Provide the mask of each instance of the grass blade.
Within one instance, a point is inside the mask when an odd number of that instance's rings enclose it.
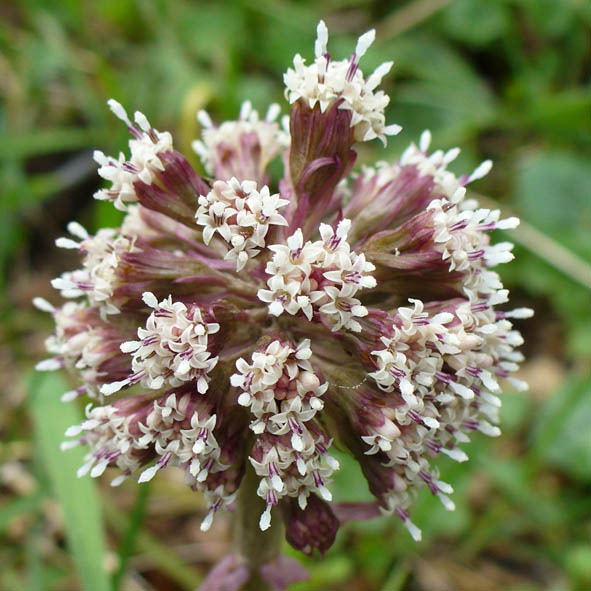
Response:
[[[134,548],[137,536],[140,530],[141,524],[146,509],[150,488],[148,482],[143,485],[138,487],[138,495],[133,512],[130,518],[127,530],[120,545],[119,556],[119,567],[112,580],[112,591],[119,591],[121,582],[125,574],[128,561]]]
[[[148,557],[150,564],[154,569],[158,569],[175,582],[183,589],[198,589],[203,577],[195,568],[186,564],[170,545],[161,541],[155,536],[140,527],[135,534],[135,547],[138,552]],[[127,535],[130,530],[130,525],[128,516],[114,504],[106,502],[105,507],[105,516],[111,530],[121,536]]]
[[[109,591],[109,579],[103,567],[104,547],[101,508],[94,482],[89,478],[78,479],[75,475],[85,453],[83,448],[75,448],[65,453],[60,452],[60,443],[64,438],[64,432],[70,426],[81,421],[79,410],[73,405],[64,404],[60,400],[60,395],[69,387],[58,374],[35,374],[30,380],[29,406],[33,419],[41,462],[47,472],[55,495],[60,503],[64,514],[65,526],[68,545],[84,588],[88,591]]]

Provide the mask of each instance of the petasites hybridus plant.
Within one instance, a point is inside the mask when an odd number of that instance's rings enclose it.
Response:
[[[64,395],[64,401],[87,396],[86,420],[68,430],[65,448],[82,443],[89,451],[78,475],[100,476],[109,467],[117,468],[113,486],[131,476],[144,483],[168,466],[180,466],[191,489],[203,493],[208,509],[201,527],[208,530],[217,510],[235,510],[237,551],[215,568],[203,588],[237,588],[254,583],[279,588],[301,575],[298,567],[277,553],[283,526],[288,543],[307,553],[329,549],[342,520],[394,513],[417,541],[422,535],[409,516],[416,491],[425,486],[451,511],[451,486],[438,478],[437,458],[442,453],[461,463],[468,457],[461,447],[475,431],[497,437],[500,382],[508,380],[519,389],[526,385],[511,376],[523,357],[515,350],[523,341],[510,319],[530,317],[531,309],[498,310],[509,298],[492,266],[512,260],[511,243],[490,244],[489,231],[515,228],[519,222],[465,199],[467,184],[485,175],[492,165],[484,161],[474,172],[457,177],[446,168],[460,150],[428,152],[431,135],[427,131],[393,163],[382,162],[351,175],[356,156],[354,144],[399,133],[400,126],[385,124],[384,110],[390,100],[377,86],[393,64],[387,62],[365,77],[358,63],[374,39],[373,30],[361,36],[351,57],[337,62],[327,53],[327,27],[319,22],[313,63],[309,64],[298,54],[284,76],[290,112],[283,127],[276,122],[280,108],[273,104],[263,120],[246,101],[237,120],[215,125],[204,111],[197,114],[204,131],[194,146],[209,176],[201,178],[173,145],[171,134],[154,129],[143,114],[136,112],[132,121],[119,103],[111,99],[109,106],[131,131],[130,156],[111,157],[95,152],[99,175],[110,183],[94,195],[127,212],[120,228],[100,230],[93,236],[74,221],[67,227],[72,237],[58,239],[57,246],[79,250],[83,266],[52,281],[68,302],[58,308],[39,298],[35,305],[53,315],[57,328],[46,344],[53,357],[38,364],[39,369],[69,368],[80,380],[80,386]],[[335,446],[355,457],[376,500],[372,506],[331,504],[330,479],[340,466],[330,452]],[[269,179],[268,164],[281,155],[285,173],[277,185]]]

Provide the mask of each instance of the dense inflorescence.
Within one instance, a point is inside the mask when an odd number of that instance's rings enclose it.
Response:
[[[330,547],[339,524],[330,489],[331,478],[340,465],[330,452],[334,445],[355,456],[381,511],[397,515],[417,541],[421,532],[409,518],[415,492],[425,486],[450,510],[452,487],[438,478],[437,458],[441,453],[461,463],[469,458],[462,446],[474,431],[496,437],[501,384],[507,380],[518,390],[526,385],[512,376],[522,358],[517,349],[523,340],[510,321],[532,315],[529,309],[506,310],[508,295],[493,267],[512,259],[510,243],[491,244],[490,231],[515,228],[519,222],[466,200],[466,185],[486,174],[492,165],[486,160],[471,174],[457,176],[447,168],[460,150],[429,152],[430,135],[427,131],[396,160],[350,174],[355,158],[354,143],[399,133],[401,127],[384,123],[388,95],[375,89],[393,64],[387,63],[365,78],[358,62],[373,41],[373,31],[362,36],[349,60],[333,61],[327,50],[327,28],[320,22],[314,62],[308,66],[299,54],[284,78],[291,108],[288,125],[276,124],[280,108],[273,104],[264,120],[245,102],[238,120],[216,126],[205,112],[198,113],[204,136],[193,145],[210,177],[200,177],[173,146],[170,134],[156,131],[140,112],[132,120],[115,100],[108,105],[131,131],[130,156],[109,157],[96,152],[100,175],[111,184],[95,194],[126,213],[120,229],[101,229],[93,236],[74,221],[67,227],[72,237],[57,240],[58,247],[80,250],[83,266],[52,281],[67,302],[59,308],[37,297],[35,305],[53,315],[56,329],[46,342],[52,357],[39,363],[39,370],[67,368],[81,381],[63,400],[90,397],[84,422],[68,430],[65,446],[86,445],[89,451],[80,472],[95,477],[117,467],[114,485],[131,476],[144,483],[168,466],[181,467],[188,485],[204,494],[208,508],[202,527],[208,529],[217,510],[232,505],[247,469],[255,472],[265,509],[260,519],[261,530],[283,517],[290,543],[307,552]],[[286,170],[279,184],[271,184],[267,165],[281,154]]]

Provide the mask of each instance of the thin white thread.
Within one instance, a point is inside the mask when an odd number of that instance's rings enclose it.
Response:
[[[329,386],[331,386],[343,389],[356,389],[360,387],[367,381],[368,377],[367,375],[363,380],[363,381],[354,386],[348,386],[333,384],[329,382],[327,382]]]

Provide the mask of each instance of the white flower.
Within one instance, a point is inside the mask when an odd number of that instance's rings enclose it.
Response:
[[[377,281],[368,274],[375,269],[374,265],[366,260],[363,254],[359,255],[352,251],[347,241],[347,234],[351,224],[350,220],[342,219],[335,230],[329,224],[321,224],[319,228],[321,239],[315,242],[303,242],[303,234],[300,228],[287,239],[287,244],[270,245],[269,249],[274,253],[265,270],[270,277],[267,281],[268,290],[260,289],[257,294],[260,300],[269,304],[269,312],[276,317],[285,312],[294,316],[301,310],[310,321],[314,308],[331,319],[334,331],[344,328],[357,332],[362,328],[353,318],[367,315],[367,310],[358,299],[353,297],[360,289],[376,287]]]
[[[275,340],[263,350],[253,353],[251,364],[240,358],[236,365],[239,372],[231,377],[231,384],[244,390],[237,402],[249,408],[254,417],[250,427],[258,436],[253,454],[249,459],[261,481],[257,493],[268,504],[260,520],[261,529],[267,529],[270,524],[270,509],[285,496],[297,497],[300,505],[304,510],[309,492],[316,491],[326,500],[331,500],[331,494],[326,485],[332,474],[338,467],[338,462],[326,453],[330,444],[315,428],[311,430],[307,426],[323,407],[322,396],[329,387],[315,375],[309,360],[312,355],[309,339],[305,339],[295,347]]]
[[[234,177],[227,181],[216,181],[211,192],[206,196],[201,196],[195,218],[198,225],[203,226],[203,241],[208,244],[217,232],[231,248],[225,255],[225,260],[236,260],[236,271],[242,270],[250,258],[256,257],[265,246],[265,240],[270,226],[284,226],[288,223],[278,210],[288,204],[287,200],[280,198],[279,194],[271,195],[268,187],[264,186],[259,190],[255,181],[239,181]]]
[[[250,177],[258,180],[269,162],[289,145],[289,134],[280,128],[275,121],[279,114],[279,105],[273,104],[269,107],[265,119],[261,120],[257,111],[253,109],[250,101],[245,101],[242,105],[238,121],[227,121],[216,127],[207,113],[202,110],[198,112],[197,118],[202,127],[202,140],[197,140],[192,143],[193,150],[199,155],[206,170],[211,175],[215,174],[217,168],[224,169],[224,164],[218,153],[218,149],[233,153],[234,159],[234,175],[239,171],[235,168],[250,174],[240,175],[242,179]],[[253,160],[243,153],[246,145],[254,145],[260,150],[258,170],[254,170],[249,162]]]
[[[274,341],[266,347],[265,352],[254,352],[251,365],[241,358],[235,366],[240,373],[234,374],[231,379],[232,385],[242,388],[243,392],[239,398],[239,404],[249,407],[256,419],[250,426],[256,432],[268,431],[274,435],[291,434],[293,448],[301,452],[301,424],[312,419],[323,406],[321,398],[328,388],[328,384],[322,383],[314,373],[308,360],[312,354],[309,340],[305,339],[296,348]]]
[[[310,302],[310,298],[306,295],[301,295],[301,282],[297,281],[290,281],[286,283],[286,278],[282,275],[275,275],[269,279],[268,284],[269,290],[260,289],[257,294],[258,298],[263,302],[269,304],[269,313],[274,316],[280,316],[284,311],[291,315],[295,315],[301,310],[309,320],[312,318],[313,310]]]
[[[216,422],[216,414],[211,415],[202,409],[195,409],[191,394],[179,396],[173,393],[163,400],[154,402],[151,410],[148,414],[144,423],[139,423],[139,427],[143,434],[136,443],[139,449],[152,446],[159,457],[155,463],[140,474],[138,482],[146,482],[152,479],[158,471],[169,465],[181,465],[186,467],[187,479],[199,488],[199,484],[205,481],[209,473],[226,469],[227,467],[219,462],[220,448],[212,432]],[[179,428],[187,422],[187,410],[189,410],[191,429]]]
[[[340,289],[334,286],[326,286],[323,293],[330,298],[328,302],[319,307],[319,311],[324,314],[331,316],[334,321],[333,330],[336,331],[342,328],[348,329],[357,332],[361,332],[361,325],[353,318],[366,316],[368,312],[358,299],[352,297],[357,291],[353,285],[344,285]]]
[[[114,114],[125,123],[135,139],[128,141],[131,155],[128,161],[122,152],[117,159],[106,155],[98,150],[94,152],[94,159],[99,164],[98,175],[112,183],[111,188],[98,190],[94,195],[96,199],[113,201],[116,208],[125,211],[127,202],[136,202],[137,198],[133,184],[139,180],[147,184],[151,184],[155,173],[164,170],[164,166],[157,154],[173,150],[172,137],[169,132],[159,132],[151,127],[146,117],[140,111],[134,114],[135,124],[131,122],[125,110],[117,101],[111,99],[107,102]]]
[[[358,66],[359,60],[365,53],[375,38],[375,31],[371,30],[360,37],[352,57],[341,61],[333,61],[327,53],[328,32],[325,23],[321,20],[317,29],[317,40],[315,46],[315,61],[309,66],[305,66],[305,61],[298,53],[294,58],[294,69],[288,69],[284,76],[285,94],[291,105],[302,97],[312,109],[318,104],[323,113],[331,106],[340,100],[339,108],[351,111],[351,125],[354,129],[354,137],[356,141],[368,141],[377,137],[385,143],[387,135],[396,135],[402,128],[397,125],[385,125],[384,111],[390,99],[383,91],[373,92],[391,68],[393,62],[382,63],[366,80]]]
[[[147,319],[145,328],[139,327],[137,333],[140,340],[124,342],[120,349],[125,353],[133,353],[132,374],[124,380],[106,385],[101,388],[102,394],[109,395],[126,386],[138,383],[152,389],[159,389],[167,384],[174,387],[196,379],[198,392],[202,394],[207,391],[209,380],[208,375],[217,364],[218,358],[212,357],[208,347],[208,336],[219,332],[219,324],[204,322],[199,308],[195,306],[189,309],[183,302],[173,302],[170,296],[159,303],[152,293],[147,292],[143,294],[144,302],[154,310]]]
[[[116,302],[113,298],[114,290],[118,282],[117,269],[123,253],[134,252],[138,250],[135,246],[135,238],[119,235],[116,230],[107,228],[101,229],[93,236],[89,235],[81,225],[76,223],[69,223],[68,229],[72,235],[80,239],[80,243],[68,238],[60,238],[56,240],[56,245],[62,248],[71,249],[78,248],[84,255],[82,269],[64,273],[61,277],[52,280],[52,286],[61,292],[62,297],[69,298],[77,298],[86,294],[91,306],[99,306],[103,315],[120,313]]]
[[[85,458],[85,462],[78,471],[79,478],[88,473],[93,477],[97,477],[101,475],[109,464],[117,465],[126,476],[132,473],[138,468],[139,463],[133,452],[136,444],[134,437],[130,435],[126,427],[130,417],[120,414],[114,406],[110,405],[92,408],[90,404],[86,409],[87,419],[80,425],[70,427],[66,432],[66,437],[75,437],[82,434],[81,438],[66,442],[62,444],[62,449],[68,449],[82,442],[86,443],[89,447],[89,451]]]
[[[517,227],[519,220],[513,217],[500,221],[500,211],[484,209],[459,211],[458,205],[451,203],[444,199],[432,200],[427,209],[433,212],[434,236],[434,241],[437,247],[442,253],[442,258],[450,261],[449,271],[470,271],[474,277],[473,281],[467,284],[467,288],[484,287],[492,279],[490,275],[481,274],[483,266],[489,267],[508,262],[514,258],[511,252],[513,245],[507,242],[502,242],[491,246],[486,232],[496,229],[511,229]]]

